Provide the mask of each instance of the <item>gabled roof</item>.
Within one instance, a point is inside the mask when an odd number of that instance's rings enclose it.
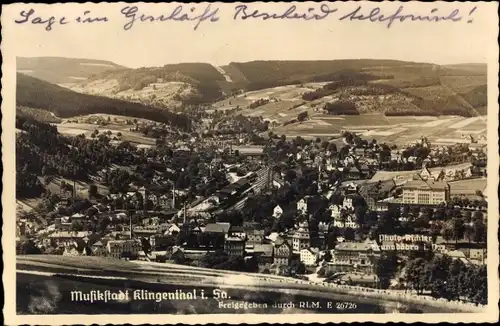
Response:
[[[272,244],[257,244],[256,246],[255,244],[253,251],[256,253],[261,253],[265,256],[272,256],[274,248]]]
[[[372,249],[371,245],[366,243],[350,242],[345,242],[338,244],[335,248],[335,250],[348,251],[366,251]]]
[[[229,231],[232,232],[245,232],[244,228],[241,226],[230,226]]]
[[[229,230],[230,226],[230,223],[210,223],[208,224],[207,224],[204,230],[204,233],[220,233],[227,234]]]
[[[447,182],[441,181],[437,181],[429,180],[425,181],[420,179],[421,180],[413,180],[409,181],[403,185],[403,189],[421,189],[438,190],[449,189],[449,185]]]

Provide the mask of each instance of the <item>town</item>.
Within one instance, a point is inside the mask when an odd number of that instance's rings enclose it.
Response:
[[[487,147],[485,139],[466,135],[461,143],[445,145],[432,143],[424,135],[405,145],[380,143],[348,130],[335,137],[301,138],[274,134],[269,122],[261,119],[237,116],[225,120],[207,133],[179,132],[163,124],[129,119],[122,122],[130,131],[156,138],[155,145],[140,146],[123,139],[120,132],[95,130],[89,140],[84,134],[64,138],[53,125],[17,117],[18,192],[17,198],[39,195],[43,198],[32,211],[17,214],[16,254],[40,254],[100,257],[161,263],[165,262],[225,270],[280,275],[292,278],[366,287],[423,292],[451,300],[461,299],[484,304],[486,300],[486,268],[487,208],[486,181]],[[205,113],[189,112],[193,121],[214,121],[221,112]],[[120,122],[109,117],[90,121],[103,128]],[[29,145],[33,143],[55,156],[37,156]],[[426,272],[435,268],[446,270],[444,274],[435,273],[430,276]],[[34,165],[38,166],[40,177],[34,177]]]

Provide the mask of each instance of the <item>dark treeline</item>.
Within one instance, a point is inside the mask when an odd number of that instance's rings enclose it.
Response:
[[[334,93],[339,89],[344,87],[355,86],[359,86],[366,85],[368,81],[362,80],[345,79],[347,80],[337,81],[328,84],[317,90],[303,94],[302,99],[307,101],[311,101],[330,95]]]
[[[392,110],[387,110],[385,113],[386,116],[405,116],[409,115],[422,116],[456,115],[466,117],[471,117],[479,115],[479,113],[475,112],[472,107],[468,107],[458,96],[450,96],[444,99],[434,100],[423,99],[416,96],[412,103],[420,109],[418,110],[400,110],[396,111]]]
[[[310,81],[315,82],[338,81],[364,81],[366,82],[380,79],[380,77],[369,74],[359,72],[350,70],[341,71],[323,75],[315,76],[310,79]],[[395,76],[384,76],[385,79],[393,79]]]
[[[329,112],[328,113],[328,114],[335,115],[358,115],[360,114],[356,107],[355,103],[354,102],[346,101],[336,101],[338,102],[330,103],[326,103],[324,109]]]

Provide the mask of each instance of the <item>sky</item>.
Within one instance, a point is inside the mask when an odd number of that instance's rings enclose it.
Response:
[[[216,65],[257,60],[322,60],[368,58],[379,59],[390,59],[441,64],[470,63],[485,63],[491,55],[492,34],[499,33],[495,8],[486,3],[479,3],[472,17],[469,13],[476,3],[404,3],[404,13],[428,14],[432,8],[437,8],[439,13],[448,14],[457,7],[464,18],[459,22],[396,22],[388,29],[386,23],[363,21],[338,21],[339,17],[352,11],[361,4],[363,13],[367,14],[376,6],[383,5],[382,9],[386,15],[394,12],[402,4],[394,3],[327,3],[329,9],[335,8],[339,11],[319,21],[242,19],[234,20],[235,4],[214,3],[211,8],[219,8],[217,22],[203,21],[195,31],[196,22],[177,22],[173,21],[149,23],[136,21],[130,30],[126,31],[122,27],[129,21],[120,11],[126,4],[89,4],[32,5],[16,4],[7,7],[2,15],[2,23],[4,27],[4,43],[9,44],[9,37],[15,45],[15,55],[24,57],[53,56],[107,60],[132,68],[184,62],[207,62]],[[38,16],[44,21],[53,15],[57,22],[63,15],[70,22],[64,25],[54,24],[51,31],[46,31],[43,24],[14,24],[15,20],[23,21],[20,11],[34,9],[29,21]],[[157,16],[161,14],[169,15],[178,4],[138,4],[137,17],[141,13]],[[262,12],[283,13],[291,5],[284,3],[270,3],[266,4],[250,3],[248,12],[257,9]],[[89,16],[109,18],[107,23],[79,24],[74,20],[86,10],[90,10]],[[318,13],[321,3],[297,4],[297,12],[304,12],[311,7]],[[192,4],[195,13],[199,14],[205,10],[207,4]],[[188,11],[191,6],[184,4],[183,12]],[[467,23],[468,18],[474,19],[471,23]]]

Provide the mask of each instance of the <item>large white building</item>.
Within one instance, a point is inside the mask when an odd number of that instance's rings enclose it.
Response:
[[[116,240],[108,241],[106,248],[106,253],[108,257],[119,259],[125,255],[130,256],[134,256],[138,254],[142,249],[142,245],[140,241],[135,239],[130,239],[128,240]]]
[[[301,250],[305,249],[310,247],[310,236],[308,227],[307,223],[301,223],[298,230],[293,234],[292,239],[292,245],[293,253],[298,254],[300,254]]]
[[[303,198],[297,202],[297,212],[303,215],[306,215],[308,210],[307,198],[305,197]]]
[[[302,263],[307,266],[311,266],[316,264],[316,262],[319,252],[317,248],[305,248],[300,251],[300,259]]]
[[[426,180],[420,179],[415,179],[404,184],[402,188],[403,192],[403,204],[438,205],[450,200],[450,187],[448,183],[443,181],[435,181],[431,179]]]

